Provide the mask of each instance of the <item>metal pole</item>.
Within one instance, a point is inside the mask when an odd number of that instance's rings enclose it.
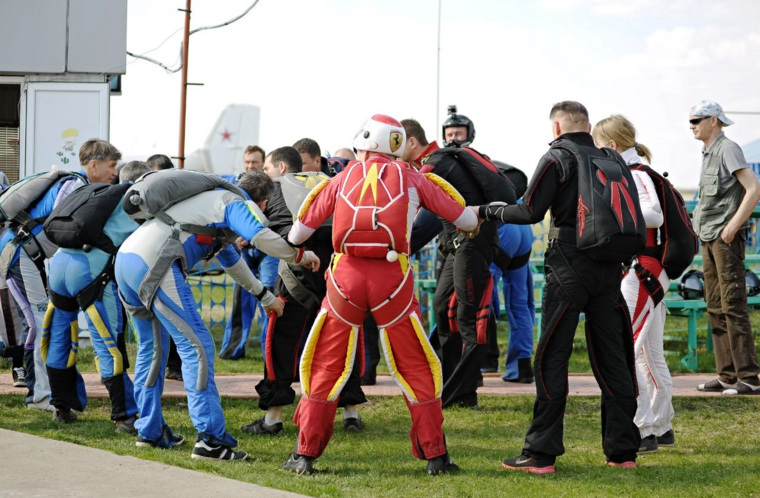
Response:
[[[437,52],[437,66],[436,89],[436,107],[435,111],[436,121],[436,130],[434,136],[437,136],[439,127],[440,103],[440,54],[441,50],[440,46],[441,42],[441,4],[442,0],[438,0],[438,29]]]
[[[188,65],[190,20],[191,8],[191,0],[186,0],[184,35],[182,58],[182,73],[181,92],[180,115],[179,145],[178,158],[178,169],[184,168],[186,116],[187,86]]]

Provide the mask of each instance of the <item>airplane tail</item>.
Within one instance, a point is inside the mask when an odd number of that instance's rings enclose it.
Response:
[[[243,155],[245,148],[249,145],[258,145],[259,136],[260,107],[247,104],[230,104],[224,109],[202,147],[188,155],[185,161],[185,168],[190,170],[211,172],[219,175],[226,174],[233,175],[242,171]]]

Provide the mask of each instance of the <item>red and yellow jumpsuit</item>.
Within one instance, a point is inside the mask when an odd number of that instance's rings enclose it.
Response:
[[[356,348],[362,344],[360,328],[368,313],[372,314],[379,328],[383,350],[392,376],[402,390],[412,418],[411,438],[414,457],[428,460],[446,453],[442,424],[443,418],[440,399],[442,378],[440,362],[430,345],[420,319],[419,305],[414,294],[413,271],[409,254],[409,240],[414,217],[421,206],[454,223],[463,230],[473,230],[478,223],[474,212],[464,207],[463,199],[453,187],[436,175],[419,173],[404,162],[396,162],[384,155],[374,155],[365,162],[352,162],[343,172],[316,187],[302,205],[288,238],[292,244],[302,244],[329,216],[333,215],[333,246],[335,253],[327,273],[327,294],[307,340],[300,366],[300,375],[303,393],[293,420],[300,429],[297,454],[316,458],[322,454],[332,435],[338,397],[353,367]]]

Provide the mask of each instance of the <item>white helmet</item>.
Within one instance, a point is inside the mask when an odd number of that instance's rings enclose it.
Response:
[[[406,135],[403,126],[395,119],[389,116],[380,114],[376,114],[366,121],[359,129],[353,140],[352,145],[355,150],[364,150],[397,157],[401,157],[404,151],[406,143]]]

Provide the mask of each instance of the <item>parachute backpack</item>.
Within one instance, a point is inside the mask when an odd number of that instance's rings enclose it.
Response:
[[[679,277],[691,264],[699,249],[699,239],[693,229],[691,221],[683,199],[680,194],[665,177],[645,164],[632,165],[631,169],[647,173],[654,183],[663,214],[664,223],[659,229],[659,246],[655,248],[645,248],[642,253],[659,259],[669,278],[674,279]]]
[[[144,174],[129,188],[123,198],[122,205],[127,215],[139,223],[154,217],[166,224],[174,228],[173,237],[177,237],[180,230],[195,234],[200,238],[206,239],[204,243],[211,245],[227,237],[227,231],[201,225],[189,224],[179,224],[166,212],[169,208],[200,193],[217,189],[223,188],[247,200],[248,196],[242,189],[213,174],[178,169],[170,170],[152,171]],[[212,251],[208,258],[213,257],[216,251]]]
[[[25,210],[37,203],[47,192],[50,188],[63,179],[67,177],[80,180],[85,184],[89,183],[88,179],[80,173],[62,170],[56,170],[25,177],[14,183],[0,193],[0,222],[10,221],[21,225],[28,232],[35,226],[45,220],[33,220]]]
[[[552,143],[550,151],[567,151],[573,155],[577,163],[578,202],[576,216],[575,239],[577,248],[594,260],[610,262],[624,262],[630,259],[644,247],[646,239],[646,226],[638,199],[638,192],[630,170],[617,153],[607,148],[600,149],[605,153],[605,157],[592,156],[581,152],[575,143],[564,138]],[[554,231],[560,230],[553,226]]]
[[[311,191],[319,184],[323,181],[329,180],[329,176],[322,172],[291,172],[279,177],[272,179],[281,185],[282,193],[288,210],[294,215],[298,213],[303,202]]]
[[[501,169],[487,156],[481,154],[475,150],[467,147],[446,147],[437,150],[424,160],[424,165],[436,166],[444,162],[446,155],[454,158],[458,164],[462,166],[477,183],[485,197],[486,202],[502,201],[508,204],[515,204],[517,200],[514,186],[511,181]],[[439,174],[433,168],[432,173]]]
[[[104,228],[114,210],[122,200],[131,184],[119,184],[115,185],[96,183],[83,186],[70,194],[55,208],[44,223],[44,231],[50,241],[61,247],[75,249],[81,249],[88,253],[93,246],[111,254],[115,254],[118,249],[104,232]]]

